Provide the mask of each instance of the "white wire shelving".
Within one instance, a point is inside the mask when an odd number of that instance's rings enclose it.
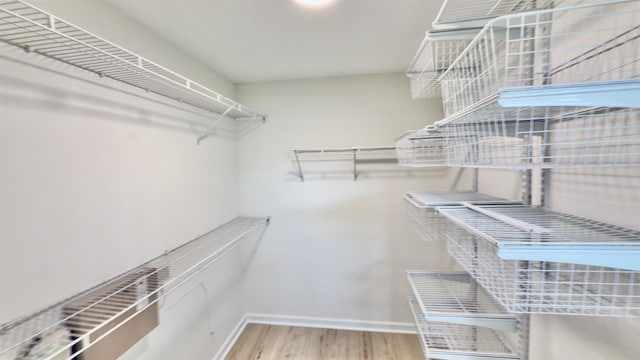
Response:
[[[436,29],[452,29],[463,27],[478,26],[482,27],[491,19],[500,16],[525,11],[548,8],[561,3],[561,0],[476,0],[472,1],[464,0],[445,0],[437,16],[432,25]]]
[[[396,148],[398,163],[401,166],[414,167],[438,167],[447,166],[446,139],[440,131],[430,126],[420,130],[411,130],[404,133],[396,139]]]
[[[439,213],[451,221],[446,229],[448,249],[454,258],[509,311],[516,313],[543,313],[600,316],[640,317],[640,232],[539,207],[527,206],[478,206],[465,203],[463,207],[438,208]]]
[[[407,276],[415,298],[427,322],[440,322],[476,326],[511,332],[518,331],[518,320],[516,316],[509,313],[493,298],[466,272],[407,271]]]
[[[360,174],[358,165],[371,164],[397,164],[396,147],[390,146],[382,146],[378,147],[359,147],[341,148],[319,149],[293,149],[294,159],[297,170],[297,175],[301,181],[305,181],[305,172],[302,165],[304,163],[329,163],[334,162],[350,164],[353,181],[357,180]]]
[[[156,306],[159,300],[202,271],[233,249],[243,240],[251,236],[257,236],[268,224],[269,218],[240,217],[204,235],[166,253],[128,272],[84,292],[14,321],[0,326],[0,359],[12,360],[28,355],[33,359],[74,358],[91,347],[149,307]],[[44,338],[55,339],[43,347],[37,347],[38,343]],[[39,353],[29,353],[38,348]]]
[[[412,98],[417,99],[423,98],[440,97],[441,93],[439,79],[442,74],[455,60],[478,33],[481,28],[474,28],[445,31],[428,31],[406,73],[410,80]]]
[[[198,83],[100,37],[20,0],[0,0],[0,41],[20,47],[29,52],[37,53],[97,74],[101,77],[106,77],[204,109],[213,113],[211,125],[201,130],[198,140],[205,139],[222,119],[235,119],[240,131],[247,128],[252,123],[258,124],[266,120],[264,116]]]
[[[637,89],[640,66],[637,60],[640,29],[640,8],[635,0],[620,1],[528,12],[503,16],[490,21],[441,77],[445,115],[449,117],[462,111],[466,111],[501,92],[513,90],[523,98],[535,100],[527,106],[536,106],[547,102],[537,100],[535,95],[546,91],[547,96],[555,99],[555,105],[596,106],[608,106],[607,101],[613,98],[619,101],[628,100],[626,107],[639,106],[634,96],[623,96],[633,89]],[[583,104],[579,100],[579,93],[596,94]],[[507,103],[502,106],[526,107],[528,103],[523,100],[514,104]],[[621,97],[614,91],[619,87],[624,91]],[[600,101],[599,105],[593,103],[593,97]],[[527,94],[527,90],[532,90],[532,95]],[[600,88],[606,96],[599,94]]]
[[[554,115],[550,108],[521,108],[511,111],[504,111],[491,105],[460,117],[444,126],[441,130],[446,136],[447,163],[451,166],[485,168],[526,169],[539,168],[608,167],[640,165],[640,109],[632,108],[586,108],[582,110],[564,108],[567,112],[560,116]]]
[[[482,327],[426,321],[417,302],[414,298],[409,298],[409,302],[418,331],[420,341],[427,359],[457,360],[464,359],[471,360],[475,359],[490,360],[516,360],[521,359],[500,331]]]
[[[404,195],[405,204],[408,216],[417,231],[425,241],[431,241],[445,238],[442,232],[446,228],[442,223],[448,221],[436,212],[437,207],[449,206],[459,206],[463,202],[468,202],[476,204],[523,204],[518,201],[512,201],[472,191],[434,191],[430,192],[409,192]]]
[[[449,166],[508,168],[527,168],[633,166],[640,164],[640,66],[638,60],[640,44],[640,10],[637,1],[612,1],[607,3],[529,12],[505,16],[491,20],[441,78],[446,118],[436,124],[447,139],[447,156]]]

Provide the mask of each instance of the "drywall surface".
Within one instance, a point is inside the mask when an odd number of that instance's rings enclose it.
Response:
[[[394,138],[408,129],[419,129],[442,117],[440,100],[410,100],[408,79],[400,74],[391,74],[244,85],[237,86],[237,97],[269,113],[268,123],[239,141],[239,172],[241,196],[241,212],[267,214],[273,217],[269,230],[257,251],[248,273],[249,313],[382,322],[411,322],[405,297],[410,293],[404,273],[406,269],[448,269],[453,265],[441,243],[427,243],[420,239],[407,220],[401,195],[408,190],[445,190],[449,184],[449,170],[442,168],[412,171],[395,165],[370,164],[354,182],[350,162],[335,161],[320,165],[304,161],[305,182],[299,180],[291,149],[317,149],[342,147],[394,145]],[[470,185],[466,176],[458,183],[462,187]]]
[[[238,216],[237,164],[235,139],[216,135],[197,145],[193,124],[211,123],[209,113],[87,72],[2,43],[0,47],[0,324],[65,298],[139,265]],[[231,252],[231,259],[218,263],[163,303],[160,310],[160,326],[136,350],[135,357],[159,359],[194,359],[211,358],[245,313],[242,300],[242,269],[237,254]],[[128,43],[154,54],[160,63],[166,54],[179,52],[149,37],[148,33],[123,19],[117,21],[106,7],[91,8],[82,1],[41,2],[55,13],[73,13],[92,30],[101,34],[108,30],[127,38]],[[191,69],[192,63],[174,55],[168,64]],[[178,347],[170,339],[184,340],[185,348]],[[234,84],[220,82],[229,94]],[[202,81],[209,85],[216,83],[215,76]],[[94,24],[105,28],[90,28]]]

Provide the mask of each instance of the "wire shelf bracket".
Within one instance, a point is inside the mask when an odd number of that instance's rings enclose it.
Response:
[[[264,122],[266,117],[196,82],[96,35],[29,4],[21,0],[1,0],[0,5],[0,41],[22,48],[26,51],[36,53],[91,72],[103,77],[107,77],[205,110],[219,115],[225,113],[226,117],[235,120],[249,120],[256,123]]]
[[[64,358],[74,358],[119,328],[125,325],[144,310],[157,305],[158,301],[200,273],[239,245],[242,240],[258,234],[268,225],[270,218],[239,217],[234,220],[217,228],[142,265],[95,287],[38,311],[0,326],[0,358],[14,359],[29,349],[41,339],[56,333],[65,334],[58,341],[43,349],[37,354],[30,354],[39,359],[51,359],[60,356],[69,356]],[[139,287],[140,283],[144,283],[144,292]]]
[[[600,82],[588,84],[560,85],[548,85],[540,87],[503,88],[499,90],[498,104],[503,107],[543,107],[547,106],[578,107],[617,107],[640,108],[640,78],[628,81]]]
[[[495,300],[466,272],[407,271],[407,276],[414,295],[426,321],[433,322],[441,322],[482,327],[511,332],[515,332],[519,326],[517,317],[509,313]]]

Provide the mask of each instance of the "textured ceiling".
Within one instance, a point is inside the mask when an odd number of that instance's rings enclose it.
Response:
[[[337,0],[330,6],[319,9],[302,8],[292,0],[106,0],[130,17],[155,31],[184,51],[236,83],[242,83],[404,71],[409,64],[439,8],[443,0]]]

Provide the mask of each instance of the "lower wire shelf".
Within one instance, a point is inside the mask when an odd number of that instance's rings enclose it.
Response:
[[[433,191],[429,192],[409,192],[404,195],[405,205],[408,217],[416,230],[426,242],[445,238],[443,232],[443,222],[447,221],[444,217],[438,214],[435,208],[446,206],[458,206],[463,202],[470,202],[476,204],[502,204],[506,205],[511,204],[523,204],[518,201],[512,201],[472,191]]]
[[[150,308],[157,307],[158,300],[174,290],[233,249],[244,239],[258,233],[269,223],[270,218],[239,217],[234,220],[217,228],[138,267],[93,288],[9,323],[0,326],[0,360],[29,359],[80,359],[80,354],[90,350],[94,345]],[[153,322],[157,323],[157,311]]]
[[[516,316],[509,313],[476,282],[468,273],[463,271],[445,272],[423,271],[407,271],[407,276],[415,298],[426,321],[476,326],[511,332],[518,331],[518,320]]]
[[[498,331],[487,328],[464,325],[426,321],[416,300],[411,297],[409,302],[417,328],[420,341],[427,359],[456,360],[466,359],[471,360],[475,359],[490,360],[503,360],[507,359],[516,360],[520,359],[519,355],[513,351],[505,335]]]

